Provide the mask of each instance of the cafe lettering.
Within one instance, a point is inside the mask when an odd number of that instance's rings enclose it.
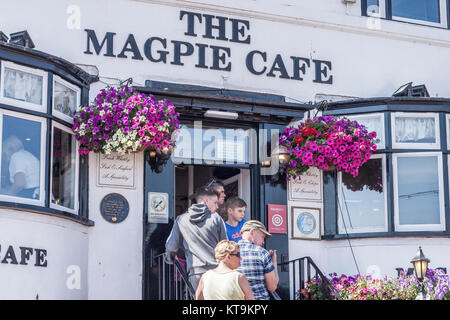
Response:
[[[193,43],[185,41],[173,40],[156,36],[149,36],[143,43],[138,44],[134,35],[130,33],[121,47],[120,53],[115,51],[116,46],[115,39],[116,33],[107,31],[103,38],[91,29],[85,29],[87,38],[85,54],[102,54],[107,57],[112,57],[125,59],[130,58],[136,60],[147,60],[154,63],[159,63],[184,66],[188,57],[196,57],[194,67],[199,69],[223,71],[231,71],[233,64],[232,48],[225,45],[214,45],[197,42]],[[247,70],[254,75],[302,81],[308,72],[313,72],[313,83],[333,84],[333,78],[331,61],[312,59],[291,54],[270,54],[263,50],[251,50],[243,57]],[[186,31],[184,35],[192,37],[217,40],[221,44],[228,42],[238,43],[244,45],[251,45],[250,21],[184,11],[180,11],[179,19],[182,23],[186,23]],[[211,59],[207,62],[208,54]]]
[[[11,245],[8,246],[0,245],[0,264],[27,265],[33,265],[37,267],[47,267],[47,259],[46,261],[47,254],[47,250],[28,247],[21,247],[16,248]]]

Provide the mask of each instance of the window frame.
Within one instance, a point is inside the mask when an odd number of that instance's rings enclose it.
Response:
[[[12,196],[8,195],[0,194],[0,201],[5,201],[14,203],[18,203],[30,205],[45,206],[46,194],[45,190],[46,174],[45,166],[46,162],[46,150],[47,124],[45,118],[27,114],[20,113],[8,110],[0,109],[0,141],[3,141],[3,121],[4,115],[6,115],[17,118],[41,123],[41,129],[40,162],[40,167],[39,200],[33,199],[28,199],[20,197]],[[0,149],[0,164],[2,160],[2,149]],[[0,167],[0,175],[1,173],[1,165]]]
[[[412,112],[392,112],[391,117],[392,149],[417,149],[432,150],[441,149],[440,126],[439,113],[432,113],[426,112],[422,113]],[[395,121],[396,117],[417,118],[435,118],[435,125],[436,143],[419,143],[411,142],[413,143],[395,142],[395,136],[396,130]]]
[[[386,154],[382,153],[378,154],[373,154],[370,159],[382,159],[382,175],[383,187],[384,209],[384,227],[368,227],[354,228],[350,229],[347,227],[344,228],[347,230],[341,230],[341,226],[344,227],[343,222],[342,215],[345,213],[341,211],[341,207],[343,210],[343,205],[342,188],[343,184],[342,179],[342,172],[338,172],[337,177],[337,201],[340,203],[337,207],[337,226],[336,231],[337,235],[354,234],[371,233],[384,232],[388,232],[389,218],[388,208],[387,179],[387,175]]]
[[[79,157],[77,151],[79,147],[79,143],[75,140],[75,181],[74,192],[75,190],[74,199],[74,209],[69,208],[64,206],[53,203],[50,197],[49,203],[49,207],[54,209],[71,213],[75,215],[80,215],[79,208],[79,182],[80,178],[79,173]],[[73,132],[65,126],[55,121],[52,121],[51,130],[51,152],[49,162],[50,160],[50,173],[49,193],[52,194],[53,181],[52,176],[53,178],[53,168],[54,146],[54,128],[57,128],[68,133],[73,136],[74,136]]]
[[[48,72],[40,69],[34,68],[29,67],[6,60],[1,60],[0,77],[0,102],[7,105],[11,105],[17,107],[27,110],[38,111],[38,112],[47,113],[48,95]],[[42,104],[40,105],[7,97],[4,96],[5,78],[5,68],[13,69],[18,71],[35,75],[43,77],[42,78],[43,83],[42,88]]]
[[[76,101],[77,108],[81,103],[81,89],[77,86],[67,81],[56,75],[53,75],[52,99],[52,115],[53,115],[64,121],[69,122],[67,123],[73,124],[74,122],[73,116],[71,117],[70,117],[63,113],[55,109],[55,83],[58,82],[62,85],[66,87],[75,91],[76,91],[77,95],[77,103]]]
[[[450,118],[450,114],[445,114],[445,122],[447,145],[447,150],[450,150],[450,122],[449,124]]]
[[[443,161],[442,152],[410,152],[406,153],[392,153],[393,173],[392,171],[393,178],[393,182],[394,224],[395,232],[406,232],[411,231],[415,232],[426,231],[446,231],[445,203],[444,194],[445,191],[444,187],[443,168]],[[438,176],[439,192],[440,224],[418,224],[400,225],[399,220],[399,216],[398,185],[398,158],[403,157],[429,157],[431,156],[436,156],[438,163]]]
[[[367,0],[362,0],[361,2],[362,16],[365,16],[375,18],[379,18],[388,20],[401,22],[413,24],[418,25],[434,27],[445,29],[450,28],[449,13],[449,5],[447,0],[439,0],[439,15],[440,21],[439,23],[426,21],[425,20],[406,18],[392,15],[392,0],[378,0],[379,8],[379,14],[368,12],[368,4]]]
[[[365,11],[363,14],[369,17],[378,18],[386,18],[386,0],[378,0],[379,13],[371,13],[368,11],[369,7],[367,0],[365,0]]]
[[[381,125],[383,133],[383,138],[381,142],[380,140],[380,145],[377,144],[377,150],[385,150],[386,148],[386,134],[385,121],[385,117],[384,113],[371,113],[367,114],[360,114],[345,116],[349,119],[353,121],[358,121],[358,119],[371,118],[379,118],[381,122]],[[365,127],[367,128],[369,132],[371,132],[369,128]],[[378,132],[377,134],[377,139],[378,137]]]
[[[392,13],[392,20],[399,21],[407,22],[411,23],[437,27],[443,28],[447,28],[448,21],[447,20],[447,1],[445,0],[439,0],[439,16],[440,22],[438,23],[424,20],[408,18],[403,17],[399,16],[394,16]]]

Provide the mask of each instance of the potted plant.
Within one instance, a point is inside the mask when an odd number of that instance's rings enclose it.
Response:
[[[340,119],[329,116],[308,119],[297,127],[287,127],[281,135],[279,139],[279,144],[290,156],[289,160],[286,166],[287,179],[294,179],[304,173],[312,166],[316,167],[323,170],[332,170],[336,169],[350,174],[354,177],[358,176],[358,171],[361,166],[369,160],[373,152],[376,151],[376,132],[370,132],[362,125],[345,117]]]
[[[108,154],[115,152],[122,154],[141,151],[147,149],[158,154],[162,153],[169,154],[175,145],[175,139],[173,134],[179,127],[178,113],[176,113],[175,108],[168,100],[157,101],[155,97],[137,92],[126,85],[117,88],[109,87],[100,91],[91,105],[79,107],[74,113],[74,124],[72,128],[75,134],[76,139],[80,142],[79,153],[83,155],[91,151]]]

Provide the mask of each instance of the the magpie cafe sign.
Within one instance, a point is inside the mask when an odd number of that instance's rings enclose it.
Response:
[[[38,267],[47,267],[47,250],[28,247],[21,247],[16,248],[11,245],[7,246],[0,244],[0,264],[28,265],[32,265]]]
[[[157,36],[151,35],[142,43],[138,43],[134,35],[130,33],[125,42],[118,45],[115,32],[107,32],[103,34],[97,34],[95,30],[85,29],[87,38],[85,54],[94,54],[125,59],[130,58],[136,60],[147,60],[153,63],[159,63],[184,66],[188,57],[195,57],[194,67],[207,70],[232,71],[234,57],[231,48],[222,44],[229,42],[245,45],[251,45],[250,21],[185,11],[180,11],[179,20],[186,25],[184,35],[191,37],[217,40],[218,45],[214,45],[198,42],[193,43],[185,41],[173,40]],[[307,73],[312,73],[311,77],[315,83],[332,84],[333,80],[331,61],[308,58],[285,53],[281,54],[270,54],[263,50],[251,50],[243,57],[237,57],[244,60],[248,71],[255,75],[302,81]]]

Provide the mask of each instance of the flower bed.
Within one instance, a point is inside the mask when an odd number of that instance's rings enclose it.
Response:
[[[336,273],[329,275],[328,280],[334,288],[344,300],[390,300],[394,299],[403,300],[415,300],[419,292],[419,280],[414,276],[408,276],[402,271],[398,278],[391,278],[385,277],[381,279],[374,279],[368,275],[364,275],[350,276],[342,275],[338,277]],[[429,296],[431,300],[450,300],[450,281],[449,276],[444,274],[442,270],[427,269],[427,278],[423,281],[425,292]],[[334,299],[334,295],[323,283],[320,279],[312,278],[305,286],[306,288],[297,293],[297,299],[300,295],[315,300],[319,300]]]
[[[369,160],[371,155],[376,149],[376,132],[368,132],[365,126],[359,124],[346,118],[339,119],[328,116],[305,120],[305,122],[297,127],[287,127],[281,135],[279,141],[279,145],[285,148],[290,155],[290,159],[286,171],[288,179],[294,179],[307,171],[309,167],[314,166],[320,169],[328,170],[334,167],[338,170],[348,173],[355,177],[358,175],[358,170],[363,164]]]
[[[175,146],[175,140],[172,135],[179,127],[178,113],[175,112],[175,107],[166,100],[156,101],[155,97],[135,92],[129,87],[125,85],[118,88],[111,87],[101,90],[91,105],[87,106],[80,106],[74,114],[74,122],[73,129],[76,138],[80,143],[79,154],[87,154],[91,151],[108,154],[112,152],[117,152],[121,154],[140,151],[147,148],[158,152],[170,150]]]

